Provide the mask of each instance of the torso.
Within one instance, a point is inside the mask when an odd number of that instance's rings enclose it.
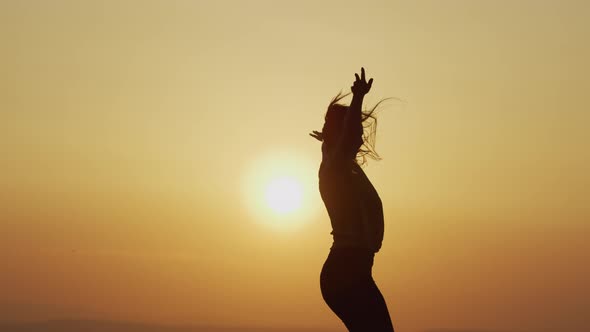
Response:
[[[384,225],[382,203],[377,192],[361,168],[354,163],[349,167],[339,167],[336,171],[332,168],[328,170],[320,166],[319,179],[319,185],[320,193],[329,214],[332,226],[333,244],[332,248],[355,247],[365,248],[375,252],[379,251],[383,238]]]

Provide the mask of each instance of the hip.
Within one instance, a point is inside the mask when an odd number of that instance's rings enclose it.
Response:
[[[320,285],[323,291],[328,291],[332,290],[337,291],[345,288],[349,288],[359,284],[372,283],[372,269],[375,253],[366,248],[350,247],[344,248],[332,248],[322,268],[320,276]]]

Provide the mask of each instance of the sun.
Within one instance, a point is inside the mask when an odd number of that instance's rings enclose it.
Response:
[[[287,214],[296,211],[301,208],[302,192],[301,184],[295,179],[290,177],[280,177],[272,180],[268,185],[266,189],[266,194],[265,196],[268,207],[276,213],[281,214]]]
[[[317,166],[312,163],[309,158],[299,155],[282,151],[283,152],[268,153],[252,161],[245,173],[243,185],[244,201],[251,218],[258,223],[280,230],[288,230],[303,226],[313,218],[318,209],[318,202],[322,202],[317,189]]]

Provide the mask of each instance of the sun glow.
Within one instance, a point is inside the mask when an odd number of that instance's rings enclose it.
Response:
[[[311,219],[317,210],[318,204],[321,200],[317,191],[317,167],[306,158],[282,152],[283,153],[270,153],[265,157],[259,159],[252,163],[246,175],[244,184],[245,202],[252,215],[256,221],[280,229],[290,229],[301,226]]]

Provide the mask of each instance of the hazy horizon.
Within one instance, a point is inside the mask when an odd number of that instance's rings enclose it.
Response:
[[[308,327],[310,328],[251,327],[211,326],[183,325],[177,326],[173,325],[130,322],[110,321],[82,320],[51,320],[51,321],[25,322],[12,323],[0,322],[0,331],[21,332],[77,332],[81,331],[106,332],[293,332],[297,331],[316,332],[330,332],[341,331],[344,329],[327,329]],[[554,331],[550,329],[524,330],[497,330],[470,328],[472,329],[434,328],[430,328],[420,332],[534,332],[547,332]],[[582,330],[568,330],[568,332],[582,332]]]
[[[376,255],[373,275],[387,302],[396,331],[418,332],[441,327],[517,332],[550,329],[562,332],[590,330],[590,241],[590,99],[590,1],[468,1],[190,1],[0,1],[1,64],[0,147],[0,320],[37,321],[57,318],[149,322],[178,325],[309,326],[343,331],[343,325],[324,303],[319,290],[319,273],[331,245],[330,224],[317,190],[317,168],[321,159],[320,144],[307,134],[322,127],[325,108],[338,91],[347,91],[362,65],[375,80],[365,105],[393,96],[380,111],[376,147],[383,159],[369,162],[364,169],[383,199],[386,233],[381,251]],[[270,207],[267,196],[269,184],[285,175],[296,183],[301,205],[292,213],[278,213]]]

